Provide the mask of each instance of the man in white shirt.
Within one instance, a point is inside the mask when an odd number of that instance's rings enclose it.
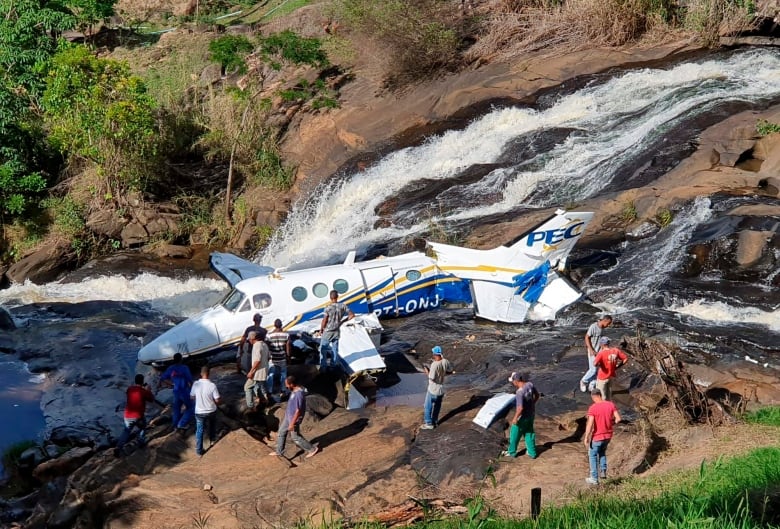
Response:
[[[193,383],[190,394],[191,398],[195,401],[196,433],[196,454],[201,457],[204,453],[203,446],[204,427],[208,428],[209,433],[210,445],[214,444],[216,440],[216,423],[215,423],[217,407],[220,402],[220,395],[216,386],[213,382],[209,380],[210,368],[207,364],[201,368],[201,378]]]

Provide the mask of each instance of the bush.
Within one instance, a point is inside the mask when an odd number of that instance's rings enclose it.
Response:
[[[239,73],[243,74],[248,70],[244,59],[246,55],[254,49],[253,45],[246,37],[239,35],[227,35],[213,40],[209,45],[209,50],[211,54],[211,60],[220,64],[222,69],[222,74],[231,73]]]
[[[745,420],[750,423],[767,425],[780,427],[780,406],[767,406],[751,412],[745,415]]]
[[[145,86],[140,78],[131,75],[126,64],[111,60],[97,58],[84,46],[67,46],[53,58],[42,102],[45,122],[49,129],[49,139],[56,148],[74,161],[81,159],[95,164],[103,178],[104,187],[95,194],[106,198],[117,197],[128,189],[143,190],[160,170],[160,136],[154,101],[146,94]]]
[[[780,133],[780,124],[770,122],[764,119],[759,119],[756,125],[756,131],[760,136],[764,136],[776,133]]]
[[[307,64],[318,67],[324,67],[328,65],[328,60],[326,55],[322,48],[322,44],[320,40],[315,38],[305,38],[298,35],[290,30],[285,30],[280,33],[269,36],[261,40],[260,45],[263,51],[266,55],[277,56],[282,58],[295,64]]]

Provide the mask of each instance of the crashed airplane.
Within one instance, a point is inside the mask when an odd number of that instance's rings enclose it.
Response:
[[[182,322],[141,348],[137,358],[143,363],[159,365],[169,362],[178,351],[186,358],[209,354],[235,346],[255,313],[261,313],[266,325],[280,317],[286,330],[315,329],[329,301],[329,291],[336,290],[355,315],[366,314],[366,327],[372,327],[370,314],[380,318],[405,316],[451,304],[467,304],[473,307],[476,316],[498,322],[520,323],[527,319],[546,320],[555,318],[557,312],[578,300],[582,293],[558,272],[564,269],[567,257],[593,216],[592,212],[571,212],[558,210],[554,215],[511,243],[489,250],[478,250],[429,242],[430,255],[420,252],[356,262],[353,250],[341,264],[291,271],[262,266],[225,253],[212,253],[210,263],[215,272],[225,279],[232,289],[221,302]],[[340,344],[339,354],[348,371],[354,368],[349,361],[350,357],[366,359],[370,352],[360,349],[352,352]]]

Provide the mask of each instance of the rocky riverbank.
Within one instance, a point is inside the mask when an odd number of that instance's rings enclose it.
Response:
[[[575,391],[584,361],[580,344],[584,321],[553,330],[542,325],[504,326],[475,322],[467,312],[430,313],[389,325],[383,353],[410,356],[412,367],[435,342],[442,344],[459,372],[444,403],[442,427],[431,432],[418,430],[421,410],[414,405],[379,406],[351,413],[338,406],[338,386],[316,379],[311,371],[300,372],[320,404],[302,426],[306,435],[320,442],[323,452],[311,460],[294,455],[292,465],[268,456],[267,436],[284,407],[276,406],[261,415],[242,415],[242,380],[227,366],[218,369],[215,378],[227,399],[221,439],[201,459],[194,455],[192,431],[185,438],[172,431],[165,412],[155,421],[149,447],[118,460],[108,451],[122,427],[117,406],[136,367],[134,361],[140,342],[166,329],[173,322],[134,303],[29,304],[12,312],[17,319],[47,313],[45,339],[26,326],[0,334],[0,349],[28,363],[32,371],[49,373],[43,405],[49,442],[77,450],[38,471],[43,486],[29,497],[2,506],[26,527],[176,527],[206,518],[213,527],[275,526],[332,516],[356,520],[404,508],[411,499],[435,499],[445,510],[480,490],[501,510],[515,515],[528,512],[528,488],[542,486],[546,501],[558,501],[581,485],[587,465],[579,440],[587,398]],[[697,196],[727,195],[745,197],[745,203],[724,213],[724,230],[694,246],[685,272],[692,278],[713,270],[733,278],[761,278],[777,284],[778,173],[780,169],[780,136],[757,137],[754,125],[759,118],[780,122],[780,109],[742,113],[704,131],[692,156],[661,178],[646,185],[605,195],[578,205],[598,212],[583,246],[590,249],[608,248],[625,239],[647,237],[662,227],[657,215]],[[301,191],[344,164],[371,158],[390,139],[419,131],[483,100],[531,98],[538,89],[614,66],[671,58],[683,45],[632,53],[603,50],[557,58],[537,57],[520,65],[493,65],[427,85],[402,96],[376,98],[356,88],[354,104],[334,113],[305,119],[286,145],[292,153],[301,146]],[[686,429],[668,414],[654,415],[660,399],[657,380],[635,366],[620,375],[617,401],[630,420],[620,429],[610,454],[615,475],[661,471],[686,463],[678,450],[700,445],[690,465],[722,450],[725,436],[740,435],[741,430]],[[528,372],[545,395],[539,405],[538,442],[544,449],[539,460],[496,460],[505,436],[503,420],[484,432],[470,422],[491,391],[506,390],[506,374],[518,368]],[[709,358],[694,358],[700,365],[693,371],[703,386],[733,390],[767,404],[780,402],[774,368],[743,361],[709,365]],[[516,220],[483,225],[468,236],[467,246],[491,247],[524,231],[547,211]],[[487,468],[493,468],[498,487],[486,486]],[[770,433],[752,437],[750,442],[777,441]],[[648,333],[669,340],[668,330],[649,328]],[[633,334],[632,322],[625,322],[615,333]],[[175,267],[194,258],[185,255],[167,265]],[[726,348],[733,346],[728,337],[715,337]],[[171,396],[162,391],[157,397],[165,404]],[[130,259],[129,269],[142,267]]]

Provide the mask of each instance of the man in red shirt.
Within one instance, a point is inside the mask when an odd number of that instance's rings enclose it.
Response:
[[[594,360],[594,365],[597,369],[596,389],[600,391],[604,400],[612,400],[611,395],[611,381],[615,376],[617,368],[624,366],[628,362],[628,357],[623,351],[616,347],[609,347],[610,340],[606,337],[599,338],[600,349]]]
[[[145,417],[146,402],[154,402],[154,395],[148,388],[148,384],[144,383],[144,376],[138,373],[135,377],[135,383],[127,389],[127,401],[124,413],[124,420],[125,428],[118,441],[114,453],[115,457],[120,457],[124,446],[129,440],[134,428],[138,428],[139,432],[138,437],[139,446],[145,446],[146,442],[145,435],[146,424]]]
[[[599,479],[606,480],[607,470],[607,462],[606,451],[613,434],[613,425],[621,421],[621,416],[613,403],[603,399],[600,390],[594,389],[591,393],[593,403],[588,411],[585,435],[583,441],[588,451],[590,467],[590,475],[586,480],[587,484],[598,485]]]

